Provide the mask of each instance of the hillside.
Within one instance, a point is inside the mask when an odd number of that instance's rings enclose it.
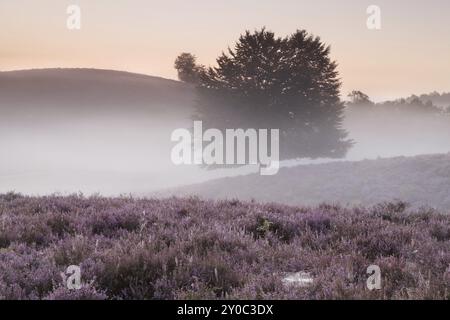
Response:
[[[90,116],[101,111],[116,112],[157,111],[162,109],[166,112],[172,108],[189,107],[188,102],[192,102],[194,93],[191,87],[180,82],[157,77],[118,71],[93,69],[35,69],[19,71],[0,72],[0,110],[3,118],[7,115],[23,115],[26,111],[28,116],[50,116],[61,115],[72,116],[81,115]]]
[[[429,211],[407,212],[403,205],[392,203],[371,208],[345,209],[334,206],[323,206],[312,208],[254,204],[235,201],[224,202],[202,201],[195,199],[148,199],[85,197],[26,197],[11,193],[0,196],[0,299],[268,299],[449,299],[450,280],[448,267],[450,263],[450,217]],[[69,290],[61,275],[70,264],[81,267],[81,290]],[[371,265],[379,265],[383,283],[381,290],[369,291],[366,286],[367,268]],[[309,282],[286,281],[300,274],[308,277]]]
[[[89,69],[38,69],[24,71],[0,72],[0,150],[9,150],[0,157],[0,192],[16,190],[26,193],[78,192],[110,194],[147,191],[159,188],[171,181],[168,177],[174,169],[170,162],[170,134],[174,129],[189,126],[195,95],[193,88],[181,82],[155,77],[118,71]],[[184,172],[177,172],[182,181]]]
[[[254,199],[258,201],[272,201],[294,205],[316,205],[322,202],[356,205],[372,205],[380,202],[398,199],[409,203],[416,208],[423,205],[439,208],[450,213],[450,154],[443,155],[430,155],[349,162],[341,162],[313,165],[304,165],[288,168],[282,168],[276,176],[261,176],[257,174],[228,178],[219,179],[201,184],[193,185],[171,190],[170,193],[185,195],[198,195],[202,197],[215,199],[234,198],[247,200]]]

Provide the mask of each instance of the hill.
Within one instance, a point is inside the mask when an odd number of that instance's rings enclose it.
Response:
[[[177,109],[183,106],[189,106],[188,102],[192,102],[194,93],[190,86],[180,82],[157,77],[118,71],[93,69],[34,69],[20,71],[0,72],[0,110],[3,116],[7,114],[16,115],[27,112],[29,116],[43,116],[48,111],[47,116],[55,116],[55,114],[74,115],[85,115],[89,116],[101,111],[116,112],[125,111],[129,112],[138,111],[155,111],[155,108],[170,110],[170,106],[177,106]]]
[[[254,199],[258,201],[276,202],[294,205],[316,205],[323,202],[356,205],[372,205],[380,202],[398,199],[410,203],[413,207],[426,206],[436,207],[450,213],[450,153],[441,155],[430,155],[349,162],[339,162],[311,165],[304,165],[288,168],[282,168],[276,176],[261,176],[257,174],[219,179],[176,189],[169,192],[184,195],[198,195],[202,197],[217,199],[234,198],[246,200]]]
[[[0,197],[0,299],[295,299],[449,299],[450,278],[449,272],[450,217],[427,211],[409,212],[400,204],[379,205],[373,208],[344,209],[336,206],[323,206],[312,208],[244,203],[236,201],[217,202],[194,199],[149,199],[85,197],[76,196],[26,197],[9,193]],[[69,290],[61,275],[70,264],[81,267],[81,290]],[[378,265],[381,271],[381,290],[369,291],[366,286],[369,265]],[[307,283],[295,280],[299,274],[309,278]]]
[[[86,69],[39,69],[23,71],[0,72],[0,149],[9,151],[0,157],[0,192],[16,190],[26,193],[76,192],[80,190],[87,193],[118,194],[159,188],[172,180],[168,178],[174,169],[170,162],[170,134],[174,129],[191,125],[189,119],[192,112],[195,92],[192,87],[181,82],[138,74],[108,70]],[[179,172],[175,175],[182,177],[183,173]]]

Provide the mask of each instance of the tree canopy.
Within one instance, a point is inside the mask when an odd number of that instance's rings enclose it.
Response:
[[[174,66],[178,73],[178,77],[181,81],[194,84],[198,83],[198,78],[201,67],[196,64],[196,57],[189,53],[182,53],[176,58]]]
[[[370,99],[368,95],[360,91],[356,90],[355,90],[348,94],[348,96],[351,101],[350,100],[350,105],[369,106],[373,106],[374,104]]]
[[[288,37],[281,38],[263,28],[254,32],[246,31],[238,40],[233,49],[229,48],[217,58],[217,66],[200,69],[198,77],[199,101],[195,120],[202,120],[205,127],[222,129],[231,128],[280,129],[280,159],[330,157],[336,158],[344,156],[352,143],[347,138],[347,134],[341,127],[344,106],[339,97],[341,83],[337,69],[337,65],[330,57],[330,47],[324,44],[319,37],[315,37],[300,29]]]

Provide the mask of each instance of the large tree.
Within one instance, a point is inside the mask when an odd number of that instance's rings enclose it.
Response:
[[[222,129],[231,128],[280,129],[280,159],[331,157],[336,158],[344,156],[351,145],[351,141],[347,140],[347,134],[341,127],[344,107],[339,96],[341,83],[338,76],[337,64],[329,58],[330,48],[317,37],[310,35],[305,30],[300,30],[285,38],[276,37],[272,32],[263,29],[252,33],[248,31],[241,35],[233,49],[229,49],[218,57],[217,66],[201,70],[199,77],[199,103],[195,119],[203,121],[205,127]]]

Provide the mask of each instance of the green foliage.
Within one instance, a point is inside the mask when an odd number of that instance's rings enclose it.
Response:
[[[256,230],[259,236],[264,237],[271,229],[273,225],[273,223],[268,220],[264,218],[260,218],[258,222],[258,226],[257,226]]]

